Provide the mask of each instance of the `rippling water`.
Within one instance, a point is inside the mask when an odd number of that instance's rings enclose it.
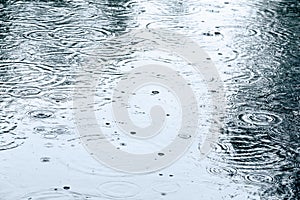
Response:
[[[36,1],[0,0],[0,191],[0,199],[6,200],[25,199],[39,200],[44,199],[164,199],[241,199],[299,199],[300,137],[300,110],[299,23],[300,3],[295,0],[254,1],[182,0],[161,1],[155,0],[114,0],[46,0]],[[103,129],[112,132],[112,142],[119,148],[131,148],[103,112],[111,102],[111,92],[114,86],[125,75],[120,69],[151,60],[163,63],[186,67],[182,62],[167,54],[160,57],[146,52],[144,56],[138,52],[122,51],[117,50],[141,42],[128,39],[128,43],[117,44],[113,38],[140,28],[152,29],[157,28],[164,28],[187,35],[199,44],[209,54],[219,71],[226,88],[227,108],[223,128],[218,141],[212,145],[212,152],[202,161],[197,156],[197,148],[191,150],[173,166],[152,174],[134,175],[120,173],[99,164],[82,147],[73,116],[72,102],[74,97],[73,90],[82,66],[86,65],[86,60],[97,56],[98,61],[105,66],[101,70],[88,65],[85,69],[87,73],[102,73],[94,109],[99,112]],[[197,88],[197,78],[188,73],[184,76],[191,80],[193,87]],[[151,98],[162,97],[153,89]],[[176,109],[170,107],[170,116],[176,116]],[[177,125],[172,121],[169,129]],[[137,107],[136,113],[144,114]],[[136,117],[143,124],[143,117]]]

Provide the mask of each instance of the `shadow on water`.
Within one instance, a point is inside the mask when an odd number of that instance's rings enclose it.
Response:
[[[260,35],[251,43],[244,46],[257,44],[254,51],[247,52],[248,58],[244,64],[249,67],[244,70],[250,69],[260,76],[260,80],[253,82],[249,82],[235,86],[236,91],[233,95],[226,129],[219,145],[226,148],[221,149],[220,157],[212,157],[212,160],[216,159],[235,169],[243,178],[246,183],[260,185],[259,194],[262,199],[297,199],[299,194],[300,156],[300,125],[299,121],[300,117],[300,98],[299,37],[299,13],[300,5],[298,1],[273,1],[268,4],[264,3],[260,4],[259,13],[256,19],[256,26],[260,31]]]

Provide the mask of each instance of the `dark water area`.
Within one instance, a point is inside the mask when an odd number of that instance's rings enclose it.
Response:
[[[0,200],[29,199],[33,200],[46,199],[178,199],[188,198],[192,200],[205,199],[261,199],[268,200],[299,199],[300,155],[300,65],[299,58],[300,34],[300,3],[295,0],[267,1],[261,0],[247,1],[243,0],[229,1],[172,0],[168,1],[147,0],[106,0],[8,1],[0,0]],[[212,145],[212,152],[203,160],[198,159],[196,150],[189,151],[187,156],[173,166],[154,173],[142,175],[132,175],[114,171],[95,161],[83,148],[78,135],[73,113],[77,109],[72,107],[74,87],[82,69],[90,58],[95,58],[105,67],[96,70],[91,66],[84,70],[102,75],[95,103],[95,111],[101,113],[111,101],[111,91],[124,74],[120,68],[154,59],[151,54],[142,55],[115,50],[137,41],[128,41],[128,44],[116,44],[107,42],[107,38],[114,38],[141,28],[149,29],[162,28],[181,33],[194,40],[208,53],[218,70],[226,91],[226,111],[222,129],[217,142]],[[154,57],[157,62],[171,64],[178,61],[173,58]],[[115,132],[116,127],[104,120],[101,124],[105,130]],[[123,148],[130,148],[126,143],[116,139],[116,146]],[[187,77],[196,82],[195,77],[188,74]],[[188,66],[181,64],[182,70]]]

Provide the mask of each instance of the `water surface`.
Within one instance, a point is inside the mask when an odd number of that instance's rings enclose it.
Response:
[[[300,120],[299,13],[300,4],[297,0],[267,1],[260,0],[248,1],[224,1],[172,0],[167,2],[154,0],[129,0],[111,1],[78,0],[5,1],[1,0],[0,5],[0,186],[0,199],[6,200],[23,199],[155,199],[182,199],[187,197],[192,200],[205,199],[279,199],[297,199],[299,194],[300,130]],[[112,142],[120,148],[130,149],[130,145],[123,141],[122,134],[113,124],[114,120],[103,113],[111,103],[111,95],[115,85],[124,75],[121,69],[142,62],[152,61],[182,67],[183,72],[188,66],[181,61],[167,54],[159,57],[150,53],[115,51],[129,44],[116,44],[107,42],[107,38],[113,38],[141,28],[153,29],[164,28],[184,34],[194,40],[208,53],[218,69],[226,90],[227,108],[219,140],[212,145],[212,151],[203,161],[198,158],[197,141],[182,159],[170,167],[155,173],[140,175],[133,175],[117,172],[95,161],[83,147],[76,129],[73,113],[76,108],[72,108],[74,95],[73,90],[80,72],[90,58],[96,57],[102,68],[85,67],[88,73],[101,73],[102,78],[97,89],[97,98],[94,105],[101,127],[112,134]],[[169,132],[176,124],[178,104],[166,104],[171,116]],[[154,88],[146,88],[142,94],[146,94],[145,98],[166,98],[171,101],[173,96],[153,95]],[[135,116],[140,124],[147,123],[144,113],[134,106]],[[187,73],[185,77],[190,79],[194,88],[198,87],[197,79],[191,74]]]

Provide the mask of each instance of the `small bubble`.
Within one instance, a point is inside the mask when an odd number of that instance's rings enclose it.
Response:
[[[159,94],[159,91],[152,91],[152,94],[156,95],[154,94]]]
[[[129,133],[132,135],[135,135],[137,133],[133,131]]]
[[[158,153],[159,156],[164,156],[166,154],[162,153]]]

